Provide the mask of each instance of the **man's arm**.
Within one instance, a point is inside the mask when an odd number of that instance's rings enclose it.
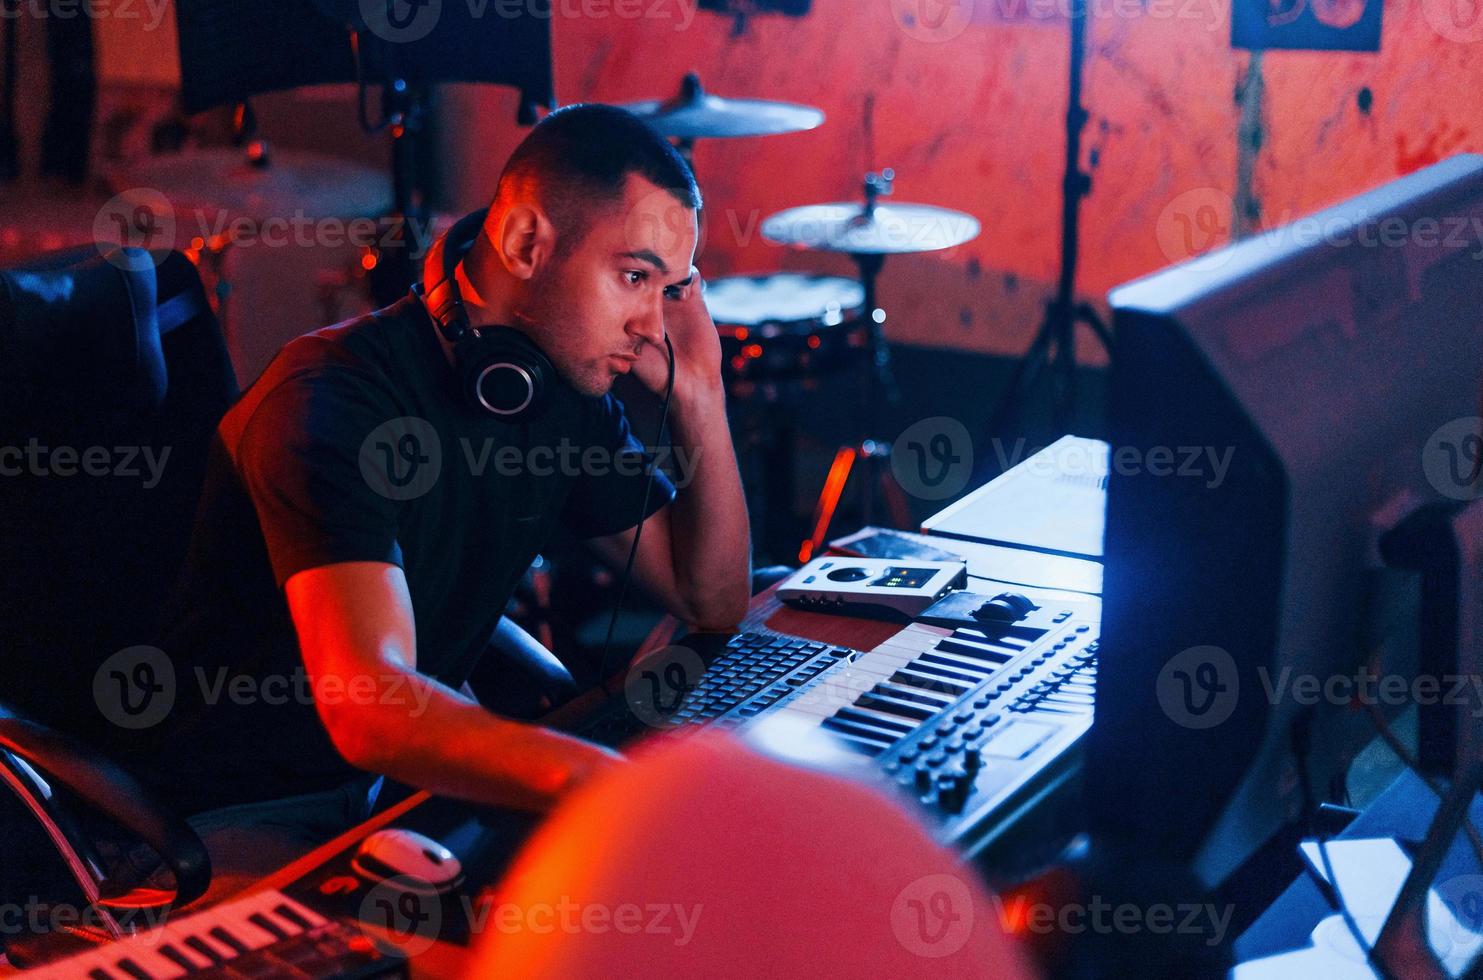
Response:
[[[402,568],[379,562],[347,562],[307,569],[290,577],[284,586],[309,679],[317,692],[329,677],[337,679],[337,697],[315,697],[316,707],[336,749],[350,764],[433,792],[485,804],[543,812],[567,791],[622,759],[601,747],[562,734],[495,716],[461,694],[416,671],[416,641],[411,602]]]
[[[635,581],[679,619],[702,629],[728,629],[744,618],[750,596],[750,533],[745,501],[725,417],[724,401],[707,421],[705,410],[671,407],[677,457],[688,460],[693,472],[679,472],[676,499],[645,521],[633,570]],[[612,568],[622,571],[636,531],[632,528],[588,542]]]
[[[675,383],[670,412],[678,491],[674,501],[645,521],[633,569],[636,581],[681,620],[701,628],[722,630],[736,625],[744,617],[750,597],[750,531],[745,499],[726,415],[725,392],[720,370],[719,336],[703,301],[699,274],[679,299],[666,302],[665,324],[676,353]],[[609,565],[622,571],[636,531],[631,529],[588,542]],[[643,365],[662,399],[664,391],[657,379],[668,375],[663,363]],[[643,356],[664,361],[664,352],[651,345]]]

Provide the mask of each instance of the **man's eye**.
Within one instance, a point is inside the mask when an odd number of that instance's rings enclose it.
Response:
[[[681,298],[682,292],[682,287],[673,285],[665,287],[664,292],[665,298],[671,300],[677,300]]]
[[[629,270],[624,273],[627,282],[631,285],[637,285],[641,283],[647,278],[647,274],[639,270]]]

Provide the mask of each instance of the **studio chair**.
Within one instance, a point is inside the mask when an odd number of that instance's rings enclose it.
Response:
[[[33,719],[90,741],[116,736],[119,730],[98,710],[92,679],[104,656],[153,639],[161,610],[184,558],[214,428],[238,393],[222,337],[192,264],[181,253],[165,253],[157,262],[141,250],[117,251],[106,258],[86,248],[45,256],[29,267],[0,271],[0,511],[6,515],[0,538],[11,579],[0,593],[0,641],[6,653],[0,672],[0,696]]]
[[[102,939],[112,930],[159,920],[139,913],[182,906],[205,892],[210,864],[199,840],[184,821],[160,808],[118,763],[133,732],[102,708],[109,678],[103,666],[114,653],[153,642],[186,553],[216,425],[239,394],[222,334],[194,266],[183,254],[120,249],[105,256],[88,246],[42,256],[23,267],[0,270],[0,554],[8,573],[0,592],[0,783],[0,891],[0,902],[114,909],[87,938]],[[509,681],[507,703],[490,707],[528,718],[571,697],[576,688],[563,664],[511,621],[503,620],[487,645]],[[101,811],[130,839],[150,846],[177,875],[173,895],[108,879],[108,862],[91,840]],[[13,963],[57,955],[55,941],[0,933],[0,941]]]
[[[204,892],[211,876],[205,848],[184,820],[160,807],[113,759],[126,732],[102,711],[93,689],[101,666],[112,653],[149,642],[184,556],[214,427],[238,393],[221,333],[193,265],[183,254],[84,248],[44,256],[23,267],[0,271],[0,549],[8,574],[0,593],[0,779],[9,789],[0,791],[0,901],[31,907],[91,910],[85,924],[75,916],[35,915],[30,928],[0,936],[11,963],[35,962],[57,952],[61,932],[100,940],[140,922],[140,911],[160,911],[186,904]],[[100,813],[127,839],[148,845],[175,874],[173,893],[115,880],[92,844]]]
[[[505,617],[499,623],[486,648],[480,670],[483,676],[500,678],[498,685],[485,685],[488,690],[480,695],[481,703],[495,713],[520,720],[534,721],[566,703],[579,693],[580,687],[565,663],[510,618]],[[754,596],[781,581],[796,569],[779,564],[752,571],[751,591]],[[672,635],[681,625],[666,616],[651,632],[641,649],[645,649],[654,637]]]
[[[561,660],[509,616],[504,616],[498,623],[485,648],[480,675],[498,681],[487,685],[477,698],[484,707],[497,714],[518,720],[532,721],[565,703],[578,693],[578,686],[572,674]]]

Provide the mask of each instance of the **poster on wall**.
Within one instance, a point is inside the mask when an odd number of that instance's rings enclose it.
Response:
[[[1232,7],[1232,43],[1234,47],[1251,50],[1272,49],[1377,52],[1380,48],[1382,0],[1235,0]]]

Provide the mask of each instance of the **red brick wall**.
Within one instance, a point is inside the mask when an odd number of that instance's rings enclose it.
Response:
[[[666,18],[564,17],[555,23],[558,94],[562,101],[636,99],[664,94],[691,68],[718,94],[797,100],[822,107],[829,120],[808,134],[701,144],[696,166],[714,212],[705,245],[709,275],[793,268],[843,271],[838,260],[784,253],[754,234],[757,218],[791,205],[852,197],[866,168],[893,166],[898,199],[941,204],[974,214],[985,226],[978,240],[948,253],[890,259],[881,281],[889,335],[898,341],[1012,352],[1027,343],[1056,272],[1067,41],[1063,19],[1036,16],[1048,6],[1038,0],[977,0],[973,23],[935,0],[818,0],[805,20],[756,18],[736,37],[726,19],[702,13],[686,25],[674,1],[659,6]],[[1095,151],[1094,189],[1084,208],[1081,290],[1091,297],[1229,235],[1238,188],[1239,83],[1249,76],[1251,56],[1229,48],[1229,0],[1097,0],[1086,81],[1088,160]],[[1483,149],[1483,39],[1483,19],[1457,27],[1445,0],[1386,4],[1381,54],[1271,52],[1260,61],[1260,149],[1251,154],[1249,188],[1257,228],[1310,212],[1455,152]],[[463,165],[455,185],[464,200],[475,199],[494,177],[502,151]],[[463,118],[493,100],[489,126],[508,129],[505,104],[484,94],[464,103]],[[910,19],[918,9],[948,13],[936,33]]]
[[[693,68],[715,93],[801,101],[823,107],[829,118],[818,131],[788,136],[702,143],[695,157],[713,211],[703,265],[708,276],[784,268],[848,272],[838,258],[784,253],[755,234],[759,218],[788,206],[853,197],[866,168],[895,167],[898,199],[953,207],[976,215],[985,227],[978,240],[948,253],[890,259],[881,282],[892,340],[1002,352],[1019,351],[1034,330],[1056,269],[1066,50],[1065,21],[1041,16],[1061,0],[816,0],[806,19],[756,18],[737,36],[730,20],[689,9],[692,0],[555,0],[556,83],[560,101],[639,99],[667,94]],[[1081,290],[1095,300],[1119,282],[1156,269],[1231,233],[1235,198],[1251,201],[1249,226],[1264,227],[1317,209],[1452,153],[1483,148],[1483,15],[1469,25],[1470,0],[1403,0],[1386,5],[1380,54],[1271,52],[1252,73],[1251,56],[1230,49],[1229,0],[1095,0],[1086,83],[1088,159],[1096,154],[1094,191],[1084,206]],[[467,87],[447,94],[444,114],[457,121],[458,137],[446,141],[450,197],[461,208],[486,198],[508,149],[518,137],[508,93]],[[1248,130],[1261,147],[1238,153],[1242,114],[1238,88],[1246,92]],[[911,19],[918,10],[943,20],[936,31]]]

